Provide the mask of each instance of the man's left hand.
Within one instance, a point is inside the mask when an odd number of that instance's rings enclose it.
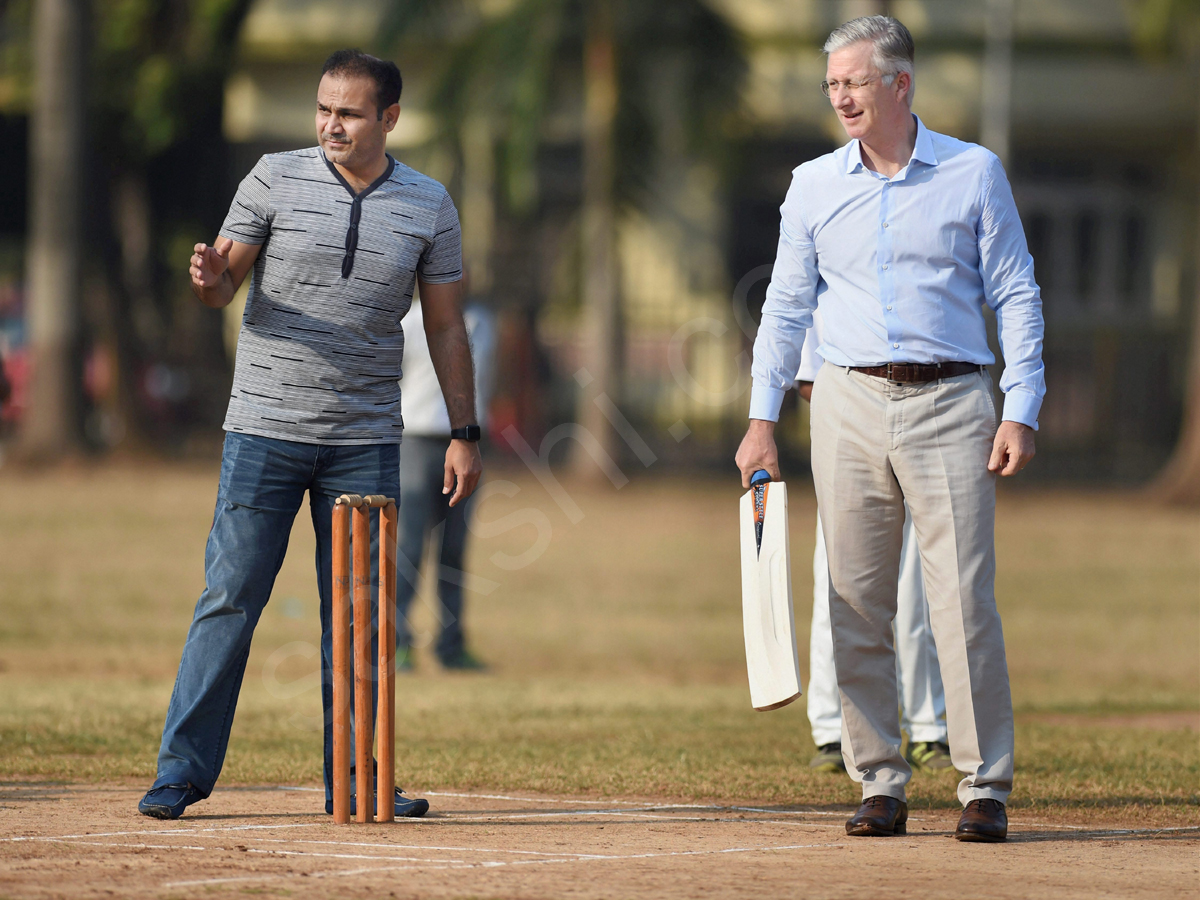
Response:
[[[445,458],[443,495],[455,491],[448,504],[452,507],[468,498],[476,489],[482,473],[482,461],[477,443],[452,438]]]
[[[995,436],[993,449],[988,465],[989,471],[1005,476],[1012,476],[1021,470],[1035,455],[1034,431],[1031,427],[1014,421],[1006,420],[1001,422]]]

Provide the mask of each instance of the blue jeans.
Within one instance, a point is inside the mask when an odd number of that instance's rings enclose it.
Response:
[[[286,551],[293,522],[307,489],[316,539],[316,564],[320,604],[322,699],[324,714],[324,780],[327,800],[331,798],[332,745],[331,519],[334,500],[343,493],[399,495],[397,444],[339,446],[307,444],[234,433],[226,434],[216,506],[205,554],[205,588],[198,602],[186,641],[164,727],[154,787],[190,781],[206,798],[211,792],[222,768],[254,629],[268,600]],[[377,585],[378,517],[372,516],[372,582]]]

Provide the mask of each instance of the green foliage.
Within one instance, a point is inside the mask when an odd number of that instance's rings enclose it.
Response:
[[[139,165],[206,128],[219,127],[225,81],[233,55],[236,36],[249,9],[250,0],[96,0],[95,13],[93,103],[106,140],[101,142],[120,165]]]
[[[1192,54],[1200,52],[1200,0],[1132,0],[1135,41],[1147,52],[1179,51]]]
[[[738,35],[727,21],[701,0],[644,3],[633,0],[611,0],[614,44],[618,70],[618,105],[615,124],[617,197],[626,204],[641,205],[647,200],[657,164],[665,157],[698,156],[720,159],[729,142],[747,66]],[[582,103],[582,72],[585,25],[594,4],[608,0],[517,0],[499,15],[478,18],[461,36],[451,40],[451,52],[431,105],[442,117],[447,134],[456,134],[467,117],[480,114],[492,120],[500,137],[500,177],[505,199],[516,213],[530,212],[537,200],[536,162],[551,117],[576,118]],[[396,2],[392,6],[405,11],[405,28],[434,15],[421,4]],[[393,17],[392,35],[400,34],[399,18]]]
[[[10,114],[27,112],[31,99],[31,69],[32,63],[30,52],[31,0],[11,0],[0,12],[0,113]]]

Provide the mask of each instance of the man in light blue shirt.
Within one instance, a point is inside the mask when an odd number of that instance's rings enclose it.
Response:
[[[798,167],[783,205],[778,254],[755,345],[750,426],[736,457],[745,485],[758,468],[780,477],[773,430],[784,394],[795,377],[814,309],[822,309],[821,367],[812,391],[812,465],[829,561],[834,654],[843,711],[843,752],[849,774],[863,785],[863,805],[846,826],[850,835],[904,834],[907,815],[905,786],[912,772],[900,753],[892,630],[905,503],[909,506],[919,544],[932,624],[945,686],[949,740],[955,766],[965,774],[957,792],[965,808],[955,836],[964,841],[1001,841],[1008,834],[1005,804],[1012,783],[1013,725],[1003,638],[994,596],[995,475],[1015,475],[1031,458],[1044,385],[1040,295],[1010,188],[999,160],[984,148],[931,132],[911,112],[914,82],[912,37],[902,24],[878,15],[850,21],[830,34],[825,90],[851,142],[839,150]],[[983,304],[994,310],[1006,366],[1000,386],[1006,395],[1002,419],[998,424],[987,365],[995,362],[986,340]]]

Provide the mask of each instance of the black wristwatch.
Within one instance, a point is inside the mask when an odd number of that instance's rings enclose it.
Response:
[[[462,427],[451,429],[450,436],[453,439],[464,440],[470,442],[478,442],[481,438],[481,427],[477,424],[473,424]]]

